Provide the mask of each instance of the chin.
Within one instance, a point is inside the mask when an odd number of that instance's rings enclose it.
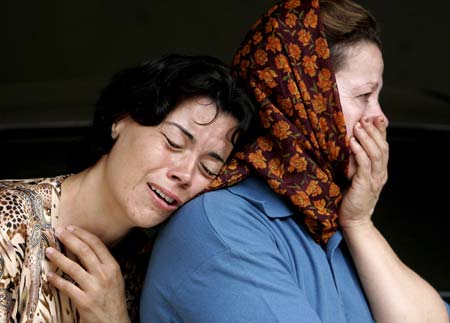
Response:
[[[170,218],[171,214],[148,214],[145,216],[144,214],[141,220],[139,226],[145,228],[150,228],[155,226],[165,221],[169,218]]]

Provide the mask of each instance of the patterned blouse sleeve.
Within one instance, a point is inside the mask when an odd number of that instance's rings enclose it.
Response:
[[[0,181],[0,322],[15,322],[13,313],[15,304],[18,300],[19,287],[24,255],[26,231],[24,223],[26,218],[27,210],[26,204],[19,193],[17,191],[5,188]]]

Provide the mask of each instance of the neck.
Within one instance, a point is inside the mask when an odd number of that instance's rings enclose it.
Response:
[[[104,157],[92,167],[85,170],[68,178],[62,183],[59,216],[55,228],[65,229],[68,225],[75,225],[95,235],[99,238],[108,246],[112,246],[121,240],[133,226],[131,225],[113,197],[107,184],[104,180],[104,164],[105,157]]]

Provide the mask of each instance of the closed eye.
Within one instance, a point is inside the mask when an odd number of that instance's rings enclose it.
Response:
[[[372,92],[366,93],[365,93],[357,96],[360,98],[366,99],[366,100],[370,97],[371,93]]]
[[[218,173],[213,172],[207,168],[204,164],[201,164],[201,167],[203,170],[208,176],[209,177],[214,178],[218,176]]]
[[[169,138],[166,134],[163,133],[162,135],[163,135],[168,145],[172,148],[177,149],[181,149],[182,147],[181,145],[177,144],[173,141],[170,139]]]
[[[369,93],[364,93],[357,96],[358,99],[365,103],[367,103],[369,100],[372,93],[373,92],[367,92]]]

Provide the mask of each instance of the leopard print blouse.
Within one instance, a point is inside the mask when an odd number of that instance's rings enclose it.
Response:
[[[25,322],[29,323],[52,322],[62,322],[67,323],[80,321],[76,308],[69,298],[48,283],[46,277],[49,270],[61,275],[62,271],[53,266],[45,257],[44,250],[50,246],[61,251],[62,247],[54,235],[54,226],[58,219],[59,202],[61,191],[61,184],[67,176],[60,177],[23,180],[12,180],[0,181],[0,322]],[[145,273],[145,267],[150,254],[148,244],[149,238],[142,235],[135,239],[138,235],[134,234],[131,240],[127,238],[125,244],[112,251],[121,266],[125,281],[128,307],[130,316],[132,322],[138,322],[138,308],[140,291]],[[130,253],[130,247],[135,250]]]

